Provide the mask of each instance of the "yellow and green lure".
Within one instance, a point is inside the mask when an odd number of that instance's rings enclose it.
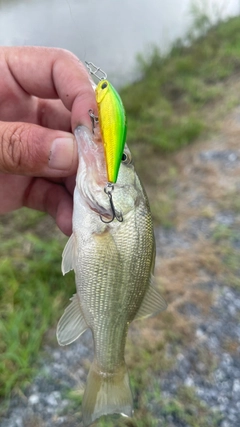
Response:
[[[109,82],[110,81],[104,79],[99,82],[95,90],[98,109],[98,117],[102,139],[103,140],[107,169],[108,182],[112,183],[116,183],[121,162],[126,139],[126,117],[124,108],[120,96],[114,88]]]

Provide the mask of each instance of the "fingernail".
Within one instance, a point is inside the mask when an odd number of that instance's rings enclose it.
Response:
[[[70,170],[72,166],[73,163],[74,147],[75,142],[73,137],[63,137],[59,137],[53,141],[49,157],[49,167],[53,169],[64,170]]]

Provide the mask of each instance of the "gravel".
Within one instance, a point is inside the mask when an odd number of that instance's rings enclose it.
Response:
[[[215,413],[220,413],[219,427],[235,427],[240,426],[240,327],[239,323],[240,307],[240,292],[224,287],[215,302],[209,315],[204,320],[197,312],[192,313],[188,311],[189,316],[199,316],[196,325],[195,338],[194,343],[190,347],[179,352],[176,358],[176,364],[173,370],[160,378],[159,379],[159,385],[165,397],[170,398],[176,397],[178,388],[184,385],[187,387],[194,387],[197,396]],[[226,344],[234,342],[236,349],[233,356],[226,351]]]
[[[201,160],[209,162],[213,161],[215,162],[219,162],[223,168],[228,168],[239,167],[240,155],[240,151],[238,150],[220,150],[222,151],[216,150],[210,150],[200,154]]]
[[[226,286],[218,279],[209,275],[208,280],[198,284],[199,288],[208,290],[216,296],[208,314],[204,313],[199,306],[191,302],[185,302],[179,307],[179,311],[194,322],[195,338],[187,347],[179,345],[175,363],[171,370],[166,373],[159,372],[157,379],[163,398],[167,399],[176,398],[179,387],[183,386],[194,388],[197,396],[209,409],[213,414],[220,414],[219,427],[236,427],[240,425],[240,292],[236,289]],[[79,341],[66,348],[45,348],[45,355],[39,364],[39,372],[25,393],[14,396],[10,402],[9,410],[1,422],[1,427],[24,427],[81,426],[72,415],[70,408],[72,403],[68,396],[69,391],[77,389],[81,395],[86,380],[87,366],[93,355],[93,351],[91,333],[87,332]],[[176,250],[191,248],[191,244],[199,239],[211,239],[212,223],[230,227],[238,227],[239,221],[235,212],[219,210],[209,218],[189,218],[183,232],[176,229],[165,229],[160,227],[155,230],[158,255],[162,258],[173,258]],[[218,149],[206,150],[199,153],[198,160],[202,164],[217,164],[226,176],[229,170],[240,168],[240,153],[238,149]],[[188,427],[180,421],[173,420],[172,416],[161,413],[161,409],[154,400],[149,402],[153,416],[157,421],[159,427],[164,421],[168,426]],[[232,244],[235,249],[239,249],[239,241],[236,237]],[[171,344],[168,350],[171,354]]]
[[[1,420],[1,427],[34,427],[69,426],[74,426],[77,424],[69,418],[68,409],[72,402],[67,397],[68,391],[77,390],[81,396],[83,391],[87,373],[87,369],[83,365],[85,360],[91,360],[93,355],[93,349],[91,333],[87,331],[78,342],[73,343],[72,346],[55,348],[45,347],[45,357],[40,361],[39,368],[39,373],[23,395],[17,395],[11,401],[7,416]]]

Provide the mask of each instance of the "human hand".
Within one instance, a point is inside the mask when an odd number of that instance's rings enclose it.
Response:
[[[72,226],[72,198],[78,161],[77,156],[77,146],[72,131],[79,125],[85,125],[91,129],[92,124],[88,113],[89,109],[96,110],[95,95],[90,82],[88,74],[83,65],[72,53],[61,49],[36,47],[0,47],[0,54],[0,214],[6,213],[24,206],[47,212],[55,218],[58,226],[65,234],[70,235]]]

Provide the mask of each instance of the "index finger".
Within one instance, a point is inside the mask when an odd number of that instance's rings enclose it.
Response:
[[[3,54],[11,74],[20,87],[29,94],[41,98],[60,98],[67,109],[72,112],[71,121],[73,131],[79,125],[84,125],[91,129],[92,125],[88,112],[91,108],[94,112],[97,110],[94,90],[91,85],[90,78],[84,66],[75,55],[66,50],[54,48],[36,47],[2,47]]]

